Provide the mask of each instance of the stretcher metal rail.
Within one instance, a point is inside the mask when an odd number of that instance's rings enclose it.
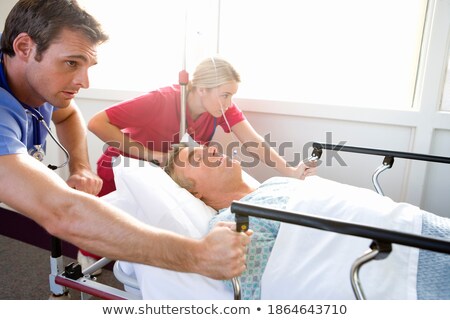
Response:
[[[315,142],[314,141],[313,146],[316,152],[322,149],[334,151],[339,151],[372,155],[387,156],[395,158],[400,158],[423,161],[432,162],[445,163],[450,164],[450,157],[447,157],[431,155],[415,153],[394,151],[390,150],[376,149],[360,147],[349,146],[343,145],[327,144]]]
[[[450,164],[450,157],[447,157],[431,155],[415,153],[378,149],[340,145],[322,143],[314,142],[312,154],[310,158],[316,160],[320,159],[323,149],[333,151],[339,151],[372,155],[384,156],[383,162],[372,175],[372,182],[376,191],[382,195],[385,195],[378,181],[379,175],[386,170],[392,168],[395,158],[399,158],[439,163]]]

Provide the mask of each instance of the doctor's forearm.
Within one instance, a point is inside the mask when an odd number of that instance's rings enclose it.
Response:
[[[247,244],[250,239],[226,227],[216,229],[201,240],[190,239],[173,233],[151,227],[139,222],[124,212],[92,195],[72,189],[54,172],[45,167],[42,163],[26,154],[0,155],[0,181],[8,181],[0,186],[0,198],[2,202],[41,225],[51,234],[84,249],[101,256],[151,265],[186,272],[196,272],[219,279],[231,278],[241,273],[244,267],[245,249],[241,244]]]
[[[63,212],[66,219],[63,230],[48,230],[58,236],[69,241],[90,252],[116,260],[122,260],[139,263],[181,272],[193,272],[217,279],[228,279],[242,273],[245,267],[245,248],[242,244],[249,243],[247,237],[233,231],[228,227],[223,227],[215,230],[205,238],[200,240],[188,238],[174,233],[143,224],[106,203],[102,203],[90,195],[71,190],[75,197],[69,198],[71,205],[62,206],[69,210]]]

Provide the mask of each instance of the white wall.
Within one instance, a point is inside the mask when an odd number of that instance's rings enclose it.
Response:
[[[15,0],[1,0],[0,3],[0,30],[3,30],[4,25],[7,15],[17,1]]]

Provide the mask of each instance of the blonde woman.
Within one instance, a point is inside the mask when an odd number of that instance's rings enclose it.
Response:
[[[115,105],[98,113],[89,121],[88,128],[109,146],[97,163],[97,173],[103,180],[103,187],[98,196],[102,196],[115,190],[113,174],[111,164],[111,157],[120,154],[149,161],[155,160],[161,164],[166,162],[167,154],[172,145],[180,143],[180,120],[181,98],[179,85],[173,85],[150,92],[138,97]],[[230,63],[220,57],[211,57],[202,61],[197,67],[187,88],[186,119],[186,128],[191,137],[201,145],[208,145],[212,138],[217,126],[221,126],[226,133],[233,132],[241,143],[246,143],[254,148],[253,154],[268,164],[272,165],[284,176],[303,178],[306,167],[302,162],[298,167],[288,166],[286,162],[274,149],[270,149],[270,157],[267,156],[267,145],[264,140],[253,128],[236,104],[232,101],[232,97],[237,93],[240,76]]]

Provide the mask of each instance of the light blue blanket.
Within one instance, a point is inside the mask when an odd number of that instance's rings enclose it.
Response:
[[[280,223],[276,221],[261,219],[250,217],[250,225],[254,233],[252,240],[249,246],[247,256],[247,270],[240,276],[241,286],[241,297],[245,300],[251,300],[260,299],[261,295],[261,288],[260,286],[261,278],[266,266],[276,239],[280,225]],[[273,178],[262,184],[257,190],[241,199],[240,201],[250,203],[256,205],[260,205],[276,209],[285,209],[289,199],[289,189],[293,187],[283,179]],[[214,226],[218,221],[235,221],[234,217],[229,208],[220,211],[218,215],[213,218],[210,223],[210,227]],[[231,281],[226,284],[231,287]]]
[[[437,253],[426,250],[420,250],[419,255],[417,282],[417,293],[418,299],[443,299],[450,300],[450,255]],[[445,239],[450,239],[450,219],[443,218],[426,212],[424,212],[422,219],[422,235],[427,236]]]

